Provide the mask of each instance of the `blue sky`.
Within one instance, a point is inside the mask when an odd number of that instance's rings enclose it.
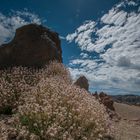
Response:
[[[12,1],[6,0],[1,0],[0,9],[0,44],[7,42],[13,38],[15,31],[15,29],[23,25],[28,24],[33,22],[38,24],[42,24],[58,32],[61,38],[63,53],[63,57],[64,63],[70,70],[73,78],[76,79],[79,75],[83,74],[89,79],[90,85],[90,91],[104,91],[110,94],[140,94],[140,0],[106,0],[51,0],[16,0]]]

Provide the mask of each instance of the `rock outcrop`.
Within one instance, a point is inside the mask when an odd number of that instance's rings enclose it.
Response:
[[[114,104],[114,102],[112,98],[110,98],[112,97],[103,92],[102,92],[98,94],[96,93],[92,95],[96,97],[95,98],[99,100],[102,104],[105,104],[103,105],[107,107],[106,108],[111,110],[114,111],[115,111]]]
[[[0,46],[0,69],[6,68],[9,67],[17,66],[36,67],[42,67],[50,61],[56,60],[57,61],[62,62],[62,51],[60,45],[60,41],[59,37],[57,33],[52,31],[49,29],[40,25],[33,24],[29,24],[19,28],[16,31],[15,37],[14,38],[10,43]]]
[[[115,111],[114,105],[113,107],[114,102],[111,97],[103,92],[102,91],[99,95],[99,96],[101,103],[102,103],[109,109]]]
[[[79,87],[84,89],[88,91],[89,89],[89,84],[87,78],[84,76],[80,76],[74,83],[74,85],[79,86]]]
[[[111,96],[107,95],[106,93],[102,92],[98,94],[96,91],[94,94],[92,94],[98,101],[106,107],[106,110],[108,114],[110,117],[111,118],[115,120],[116,121],[120,120],[120,116],[116,113],[114,106],[114,102]]]

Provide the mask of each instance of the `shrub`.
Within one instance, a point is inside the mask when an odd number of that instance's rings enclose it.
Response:
[[[10,114],[10,113],[14,107],[16,107],[21,93],[27,92],[35,85],[37,81],[35,80],[37,79],[33,73],[25,68],[18,67],[18,68],[15,67],[10,69],[4,70],[0,70],[0,114]]]
[[[13,70],[0,71],[1,78],[0,79],[1,84],[0,91],[0,109],[4,109],[4,107],[18,108],[15,115],[14,114],[11,123],[7,125],[2,122],[2,126],[0,126],[0,136],[7,136],[7,140],[10,135],[16,139],[39,140],[95,140],[99,140],[103,138],[108,132],[109,128],[109,121],[108,116],[104,107],[92,96],[85,91],[71,84],[71,79],[69,73],[65,67],[61,64],[54,62],[52,62],[49,66],[37,71],[31,71],[30,69],[16,68],[11,69]],[[2,128],[4,125],[4,130]],[[6,140],[4,138],[1,140]],[[8,133],[11,132],[11,134]]]
[[[19,103],[19,98],[21,103],[22,101],[23,103],[22,98],[20,98],[21,94],[22,96],[26,93],[30,94],[31,89],[35,87],[39,82],[42,78],[53,77],[57,77],[65,79],[65,82],[71,82],[69,73],[67,70],[62,64],[54,62],[51,62],[50,65],[45,67],[41,69],[36,69],[19,67],[15,67],[3,70],[0,70],[0,114],[11,114],[13,108],[16,108]]]
[[[42,140],[48,140],[46,139],[53,140],[95,140],[100,139],[107,133],[108,127],[108,117],[106,113],[105,109],[100,103],[96,101],[94,97],[88,94],[87,92],[69,84],[67,84],[63,81],[59,79],[53,78],[47,78],[49,79],[42,80],[39,84],[37,88],[33,90],[31,94],[25,97],[25,104],[19,107],[19,125],[16,127],[20,127],[22,132],[22,127],[19,126],[24,126],[24,130],[26,127],[27,137],[25,138],[30,138],[32,134],[38,137]]]
[[[42,72],[42,74],[40,79],[45,78],[43,79],[47,78],[51,78],[52,77],[57,79],[61,79],[67,83],[70,84],[72,83],[72,79],[71,78],[70,73],[66,67],[61,63],[59,63],[55,61],[54,61],[52,62],[51,62],[49,66],[47,66],[43,69],[42,70],[41,74]]]

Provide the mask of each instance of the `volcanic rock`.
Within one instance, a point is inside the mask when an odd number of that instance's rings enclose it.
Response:
[[[109,109],[113,111],[115,110],[114,105],[113,107],[114,102],[112,98],[108,95],[103,92],[102,91],[99,95],[99,96],[101,103],[102,103]]]
[[[84,89],[88,91],[89,87],[89,84],[87,78],[84,76],[80,76],[74,83],[74,85],[79,86],[79,87]]]
[[[101,102],[99,103],[105,104],[103,105],[107,107],[106,108],[110,110],[115,111],[114,105],[114,101],[113,101],[112,97],[103,92],[102,92],[98,94],[97,93],[93,94],[92,95],[97,99]]]
[[[30,24],[21,27],[16,30],[15,36],[13,40],[10,43],[0,46],[0,69],[16,66],[37,67],[42,67],[46,64],[47,64],[51,61],[55,60],[61,62],[62,62],[62,51],[60,45],[60,40],[58,34],[45,27],[41,26],[43,25]]]
[[[116,113],[114,106],[114,102],[111,96],[107,95],[106,93],[102,92],[98,94],[96,91],[94,94],[92,94],[98,101],[106,107],[106,110],[110,117],[111,118],[115,120],[115,121],[119,121],[120,120],[120,116]]]

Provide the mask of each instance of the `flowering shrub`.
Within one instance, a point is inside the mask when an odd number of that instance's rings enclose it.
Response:
[[[108,132],[109,128],[109,121],[108,116],[104,107],[92,96],[86,91],[75,86],[71,84],[70,76],[65,67],[61,64],[53,62],[47,67],[42,69],[37,72],[32,72],[30,78],[26,81],[24,75],[30,71],[26,69],[24,74],[24,72],[21,68],[12,70],[11,75],[9,74],[10,83],[7,79],[5,73],[0,73],[3,74],[3,78],[1,78],[2,85],[7,85],[10,87],[9,89],[1,87],[1,97],[4,99],[1,99],[2,103],[0,101],[1,107],[8,105],[15,104],[12,102],[17,101],[18,105],[18,110],[14,116],[14,120],[10,126],[13,128],[12,133],[15,133],[15,139],[43,140],[99,140],[103,138]],[[0,136],[4,136],[4,130],[0,127]],[[6,129],[5,123],[2,123],[5,129],[5,133],[8,133],[10,128]],[[21,73],[17,79],[15,74],[14,76],[15,71]],[[11,88],[15,88],[13,92]],[[6,140],[5,138],[1,140]],[[2,100],[5,99],[5,102]]]
[[[12,126],[13,122],[14,120],[15,122],[15,118],[13,117],[6,117],[8,118],[4,117],[2,118],[4,119],[0,118],[0,140],[15,140],[18,133],[17,129]]]
[[[35,87],[39,82],[42,78],[44,78],[54,76],[65,79],[65,82],[71,82],[70,77],[70,75],[66,68],[61,64],[54,62],[53,62],[49,64],[51,65],[44,67],[46,68],[38,69],[32,69],[20,67],[16,67],[4,70],[0,70],[0,114],[2,113],[7,114],[11,113],[12,109],[16,107],[19,102],[19,98],[20,96],[25,94],[26,93],[30,94],[31,89]]]
[[[71,82],[70,74],[66,67],[61,63],[58,63],[54,61],[53,62],[52,61],[48,67],[46,66],[47,67],[46,71],[42,71],[46,73],[47,77],[52,77],[56,76],[63,77],[63,81],[66,77],[68,81],[70,80]]]
[[[7,115],[8,111],[10,114],[11,109],[17,106],[18,100],[20,96],[20,94],[25,92],[29,91],[31,87],[35,85],[37,81],[37,79],[33,73],[29,70],[18,67],[19,68],[14,67],[14,68],[6,70],[1,70],[0,73],[0,113],[6,113]]]
[[[63,81],[52,77],[41,81],[36,89],[34,89],[30,95],[25,96],[25,104],[19,107],[19,116],[20,126],[24,126],[29,138],[33,134],[41,139],[47,139],[52,140],[56,139],[69,140],[67,139],[74,140],[86,140],[84,139],[91,140],[96,140],[102,138],[107,132],[108,128],[107,123],[108,117],[104,108],[100,103],[96,101],[94,97],[88,94],[87,92],[69,84],[67,84]]]

